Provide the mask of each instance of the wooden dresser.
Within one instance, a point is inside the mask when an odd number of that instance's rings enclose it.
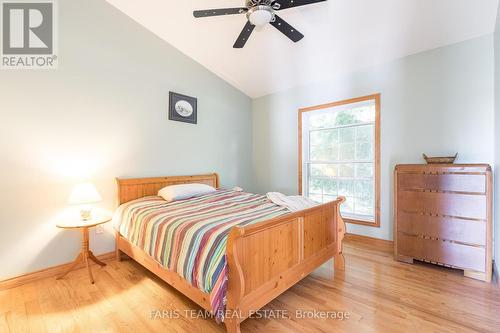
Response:
[[[464,270],[464,276],[490,282],[492,275],[492,174],[490,165],[434,165],[397,165],[395,171],[394,218],[395,260],[412,263],[415,259]]]

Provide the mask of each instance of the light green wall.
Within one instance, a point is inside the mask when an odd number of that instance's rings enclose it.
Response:
[[[115,177],[136,177],[219,172],[223,186],[239,185],[246,188],[251,184],[251,100],[243,94],[139,25],[103,0],[59,0],[59,69],[50,71],[0,71],[0,173],[2,188],[0,192],[0,279],[71,261],[78,251],[81,236],[76,232],[56,230],[54,220],[66,207],[66,200],[74,183],[87,178],[94,181],[104,198],[102,207],[112,210],[115,204]],[[198,125],[168,121],[167,111],[169,90],[198,97]],[[105,234],[91,234],[91,245],[97,254],[114,250],[114,241],[111,226],[107,225]]]
[[[497,18],[497,22],[494,37],[494,48],[495,60],[494,65],[495,69],[494,74],[495,72],[495,169],[496,171],[500,170],[500,6],[499,8]],[[495,255],[497,274],[500,272],[500,181],[497,176],[495,183],[495,241]]]
[[[272,190],[282,191],[289,194],[298,193],[297,110],[303,107],[381,92],[381,228],[377,228],[349,225],[347,231],[380,238],[392,240],[392,173],[397,163],[422,163],[421,154],[444,155],[459,153],[458,163],[494,163],[493,146],[494,135],[493,122],[493,36],[484,37],[414,55],[379,66],[359,71],[336,80],[296,88],[253,100],[253,148],[254,190],[263,193]]]
[[[80,242],[78,232],[56,230],[53,223],[66,207],[66,200],[75,182],[92,179],[105,199],[100,207],[111,210],[115,207],[114,177],[149,176],[219,171],[223,187],[236,185],[263,193],[272,190],[297,193],[297,109],[301,107],[380,92],[382,97],[382,228],[376,229],[349,226],[349,231],[388,239],[392,238],[392,168],[397,163],[420,162],[421,153],[437,154],[460,153],[460,162],[493,162],[493,49],[493,38],[489,36],[405,58],[380,66],[356,72],[339,79],[289,90],[252,101],[247,97],[103,1],[99,0],[59,0],[60,36],[60,54],[59,69],[52,71],[0,71],[0,153],[1,201],[0,218],[0,279],[67,262],[77,253]],[[200,122],[196,125],[172,122],[167,119],[168,91],[175,91],[198,97]],[[98,254],[113,250],[114,242],[111,226],[107,224],[105,235],[92,234],[92,247]],[[496,33],[495,46],[500,47]]]

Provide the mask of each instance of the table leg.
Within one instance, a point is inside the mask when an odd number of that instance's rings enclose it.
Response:
[[[63,278],[79,264],[83,259],[82,253],[81,251],[73,262],[64,273],[57,277],[57,279],[61,279]]]
[[[95,257],[93,253],[89,249],[88,254],[89,258],[97,264],[101,266],[106,266],[106,264]]]
[[[85,255],[84,258],[85,264],[87,268],[89,276],[89,278],[92,284],[94,284],[94,281],[91,269],[89,262],[89,259],[87,255]]]
[[[90,260],[94,261],[97,264],[101,266],[106,266],[106,264],[96,258],[95,256],[89,248],[89,229],[90,228],[86,227],[81,228],[82,232],[82,247],[80,252],[74,261],[63,274],[56,278],[61,280],[65,276],[71,271],[76,268],[77,265],[83,262],[85,266],[88,271],[89,278],[92,284],[94,284],[94,280],[90,264]]]
[[[89,228],[85,227],[83,228],[82,229],[83,236],[82,245],[82,253],[87,270],[88,270],[89,278],[92,284],[94,284],[94,281],[91,269],[89,262]]]

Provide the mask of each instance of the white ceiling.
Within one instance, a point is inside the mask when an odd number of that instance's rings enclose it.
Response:
[[[499,0],[331,0],[311,5],[280,11],[280,16],[306,36],[296,45],[269,24],[260,31],[254,30],[244,49],[232,49],[233,44],[246,22],[246,15],[233,15],[196,19],[192,15],[192,10],[243,6],[245,0],[106,0],[111,4],[172,45],[251,97],[257,97],[295,86],[327,79],[351,71],[390,61],[408,55],[492,33],[494,29]]]

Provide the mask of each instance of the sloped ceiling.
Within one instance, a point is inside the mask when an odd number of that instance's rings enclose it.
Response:
[[[258,97],[295,86],[323,80],[355,70],[387,62],[401,57],[492,33],[494,29],[499,0],[332,0],[282,11],[278,14],[306,36],[296,45],[269,24],[260,31],[255,30],[244,49],[233,49],[232,46],[246,22],[246,15],[232,15],[199,19],[194,19],[192,10],[244,6],[244,0],[176,0],[107,0],[113,5],[142,25],[184,53],[251,97]]]

